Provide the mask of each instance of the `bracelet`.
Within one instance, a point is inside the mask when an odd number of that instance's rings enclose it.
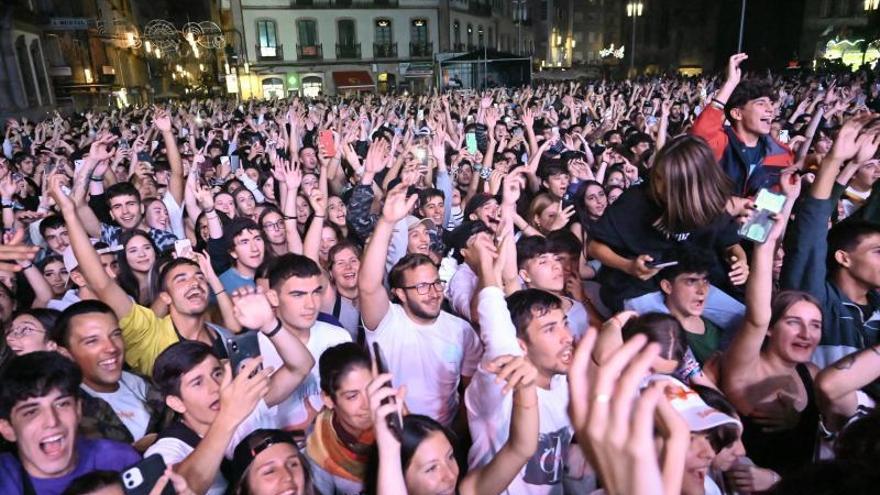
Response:
[[[274,337],[283,327],[281,320],[277,318],[276,319],[277,324],[276,326],[271,332],[263,334],[268,338]]]
[[[99,182],[103,182],[104,178],[103,176],[98,177],[92,176],[90,177],[91,181]]]
[[[326,217],[323,215],[313,215],[313,218],[322,218],[322,219]]]
[[[214,212],[215,210],[215,208],[210,208],[212,209],[204,210],[204,212],[206,215]]]
[[[9,208],[13,208],[15,206],[11,203],[2,203],[2,205],[0,205],[0,208],[5,209]]]
[[[21,270],[23,271],[34,267],[33,263],[31,263],[26,266],[21,266]]]
[[[296,221],[298,217],[294,216],[283,216],[283,220],[288,221]]]
[[[215,297],[220,295],[221,294],[225,293],[227,291],[224,289],[220,289],[222,290],[216,291],[215,290],[215,294],[214,292]]]
[[[723,108],[726,104],[726,102],[723,102],[716,98],[712,98],[711,101],[712,103],[716,103],[721,107]]]

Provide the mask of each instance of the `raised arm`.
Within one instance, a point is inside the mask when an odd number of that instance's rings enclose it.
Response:
[[[61,187],[66,177],[60,174],[55,174],[49,178],[49,192],[59,207],[64,218],[68,231],[71,247],[79,263],[79,267],[90,289],[94,291],[102,301],[106,302],[114,311],[119,319],[126,317],[131,311],[134,304],[126,293],[105,271],[98,254],[92,245],[89,236],[80,220],[73,202],[61,191]]]
[[[851,418],[858,412],[859,400],[857,392],[861,389],[880,377],[880,346],[873,346],[843,357],[818,373],[815,380],[819,408],[824,420],[824,426],[832,431],[838,431],[843,428],[847,420]]]
[[[251,287],[242,287],[234,292],[235,316],[243,327],[259,331],[269,338],[276,349],[283,363],[283,367],[273,371],[270,380],[269,389],[264,399],[270,407],[278,404],[289,397],[310,372],[315,363],[311,353],[296,336],[282,328],[281,323],[276,316],[263,289]]]
[[[778,215],[765,243],[756,243],[753,253],[753,270],[746,285],[746,313],[741,330],[735,334],[729,347],[723,355],[724,383],[731,378],[751,372],[757,360],[769,326],[771,317],[771,295],[773,291],[773,261],[778,241],[783,235],[794,204],[800,192],[800,177],[791,171],[782,175],[780,183],[787,197],[782,212]]]
[[[382,213],[376,224],[373,234],[365,249],[358,282],[362,319],[366,329],[375,330],[388,311],[390,303],[388,294],[383,283],[385,262],[394,225],[411,212],[417,200],[417,195],[406,197],[407,188],[406,184],[401,183],[387,193]]]
[[[183,204],[185,180],[182,162],[176,139],[171,130],[171,121],[170,116],[166,110],[162,109],[157,109],[153,122],[161,134],[165,145],[167,157],[170,167],[170,176],[168,189],[179,206]]]
[[[501,356],[489,363],[488,370],[498,376],[498,380],[506,381],[503,393],[508,393],[513,390],[513,403],[509,435],[506,442],[488,464],[469,472],[461,482],[459,492],[463,495],[476,495],[501,493],[513,480],[535,452],[538,446],[539,426],[538,399],[535,381],[538,372],[525,356]]]

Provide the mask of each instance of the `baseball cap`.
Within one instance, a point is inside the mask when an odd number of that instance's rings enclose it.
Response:
[[[434,222],[429,218],[419,218],[412,215],[406,216],[406,225],[408,231],[413,229],[419,225],[424,223],[429,230],[434,230],[436,226]]]
[[[480,193],[475,195],[468,201],[463,214],[465,220],[469,219],[472,213],[492,200],[498,200],[495,196],[488,193]]]
[[[458,253],[467,246],[468,240],[473,236],[482,232],[492,233],[488,226],[480,220],[474,221],[465,221],[446,235],[445,241],[448,246],[454,248]]]
[[[234,451],[231,465],[232,476],[232,482],[239,482],[243,475],[250,465],[259,454],[271,446],[277,444],[285,443],[296,446],[291,433],[275,429],[257,429],[249,434],[239,442]]]
[[[651,383],[662,380],[668,382],[665,394],[670,403],[686,422],[692,432],[698,432],[708,430],[725,424],[734,425],[742,431],[742,424],[738,420],[707,405],[698,393],[677,379],[667,375],[655,374],[644,379],[643,387],[647,387]]]

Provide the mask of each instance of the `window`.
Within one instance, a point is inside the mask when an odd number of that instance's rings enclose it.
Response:
[[[31,55],[34,65],[35,73],[40,92],[41,99],[43,104],[50,104],[51,100],[47,83],[47,76],[40,45],[40,42],[37,38],[31,41],[30,47]]]
[[[340,46],[350,47],[354,46],[356,42],[356,38],[355,21],[350,19],[342,19],[337,21],[338,42]]]
[[[832,5],[831,4],[832,0],[820,0],[818,8],[819,12],[818,13],[819,17],[831,17],[831,10]]]
[[[461,31],[460,24],[458,20],[456,20],[453,24],[453,37],[454,43],[456,46],[461,44]]]
[[[423,46],[428,44],[428,21],[425,19],[413,19],[411,26],[411,42],[414,44]]]
[[[470,23],[467,26],[467,49],[470,50],[473,48],[473,27]]]
[[[849,16],[851,12],[851,0],[837,0],[837,16],[844,17]]]
[[[20,35],[16,40],[15,45],[15,49],[18,66],[27,99],[27,106],[36,106],[40,104],[39,97],[36,90],[35,78],[33,72],[29,53],[24,36]]]
[[[264,57],[272,57],[276,56],[277,40],[276,23],[272,20],[261,20],[257,22],[258,39],[260,55]]]
[[[381,45],[390,45],[393,40],[391,19],[377,19],[375,22],[375,30],[374,35],[375,43]]]
[[[297,27],[299,44],[304,47],[307,46],[316,46],[318,43],[318,39],[317,24],[315,20],[307,19],[301,19],[297,21]]]
[[[482,25],[478,25],[478,47],[482,48],[485,46],[484,39],[484,30]]]
[[[490,48],[496,48],[496,46],[493,28],[490,25],[488,28],[488,43]]]
[[[302,90],[303,96],[310,97],[317,97],[322,90],[323,82],[321,78],[316,76],[307,76],[302,78]]]

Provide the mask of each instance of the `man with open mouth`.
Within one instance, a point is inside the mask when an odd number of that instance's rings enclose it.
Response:
[[[82,415],[78,393],[82,376],[77,365],[57,352],[40,351],[14,357],[0,379],[0,433],[7,441],[15,443],[15,453],[0,454],[0,493],[7,495],[39,494],[58,495],[77,477],[95,470],[119,471],[139,461],[140,457],[131,446],[114,440],[81,438],[78,432]]]

